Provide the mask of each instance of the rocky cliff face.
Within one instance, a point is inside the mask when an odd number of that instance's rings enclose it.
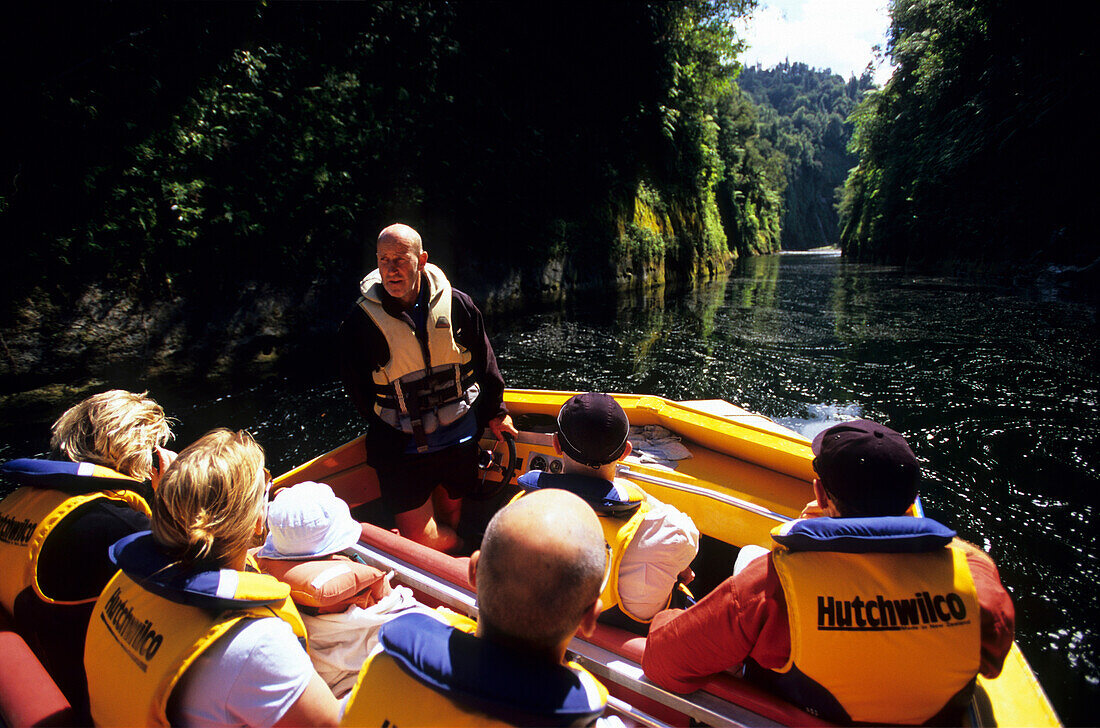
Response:
[[[215,294],[202,290],[156,297],[125,283],[91,282],[79,291],[47,293],[41,289],[10,308],[9,320],[0,324],[0,391],[11,393],[111,376],[160,377],[214,379],[253,374],[286,357],[331,355],[339,323],[355,301],[361,271],[349,270],[291,285],[247,281],[234,290]],[[726,269],[732,259],[724,240],[713,240],[704,216],[687,205],[665,202],[642,186],[629,204],[606,213],[596,225],[610,241],[593,247],[584,233],[560,245],[546,259],[517,267],[497,263],[447,260],[443,263],[454,285],[470,293],[484,311],[499,311],[544,301],[560,301],[574,291],[603,289],[629,290],[704,277]]]
[[[131,292],[101,283],[90,284],[69,302],[40,292],[22,302],[12,322],[0,330],[3,343],[0,378],[9,392],[47,382],[68,382],[122,372],[143,376],[220,377],[278,355],[288,341],[300,339],[304,342],[334,334],[343,308],[354,298],[351,293],[340,298],[329,291],[341,289],[335,281],[316,280],[300,291],[279,290],[275,286],[253,283],[245,285],[232,296],[221,300],[204,300],[202,293],[144,302]]]

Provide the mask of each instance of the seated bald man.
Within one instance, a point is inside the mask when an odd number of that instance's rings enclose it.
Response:
[[[479,550],[470,558],[470,581],[478,590],[478,622],[447,612],[402,615],[381,627],[379,648],[364,664],[346,710],[342,725],[450,726],[485,725],[589,725],[598,720],[606,705],[607,691],[588,671],[565,659],[567,645],[575,634],[589,635],[595,627],[607,559],[602,530],[592,509],[576,495],[558,489],[534,493],[502,509],[491,519]]]

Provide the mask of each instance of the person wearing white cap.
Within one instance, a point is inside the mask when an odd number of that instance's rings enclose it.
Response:
[[[255,555],[261,570],[290,585],[292,598],[302,615],[309,641],[309,654],[315,668],[337,698],[343,697],[353,686],[360,667],[377,642],[377,630],[388,619],[418,605],[410,589],[401,586],[391,588],[388,575],[364,563],[349,549],[357,543],[361,534],[361,525],[351,517],[347,503],[335,496],[329,485],[313,482],[303,482],[279,490],[268,508],[268,538]]]

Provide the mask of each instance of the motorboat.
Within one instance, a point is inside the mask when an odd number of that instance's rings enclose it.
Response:
[[[812,495],[812,456],[809,439],[771,420],[721,400],[675,401],[648,395],[615,394],[630,419],[633,453],[619,465],[618,475],[691,516],[703,535],[692,589],[699,598],[729,575],[737,551],[748,543],[770,548],[773,527],[797,517]],[[681,696],[646,680],[640,665],[646,637],[601,622],[591,637],[571,641],[570,656],[602,680],[612,694],[608,709],[637,725],[823,726],[827,723],[732,673],[715,674],[696,692]],[[380,506],[377,476],[366,460],[365,438],[359,437],[276,477],[274,490],[308,480],[326,483],[363,519],[361,540],[355,548],[364,562],[394,573],[393,583],[408,586],[424,605],[450,609],[477,619],[476,593],[467,580],[468,557],[445,555],[400,536],[387,522]],[[482,476],[498,497],[485,502],[488,509],[498,507],[515,489],[512,479],[533,469],[559,473],[564,465],[552,446],[556,413],[573,392],[509,389],[504,396],[520,434],[505,447],[490,438],[481,442],[486,454]],[[0,719],[6,726],[71,725],[79,719],[29,647],[11,626],[10,615],[0,614]],[[979,676],[966,721],[973,726],[1060,726],[1056,713],[1019,648],[1014,644],[999,677],[991,680]],[[923,516],[918,500],[913,515]]]
[[[618,475],[691,516],[704,536],[692,589],[699,598],[729,575],[737,550],[750,543],[770,549],[772,528],[798,516],[812,498],[812,456],[809,439],[765,417],[720,400],[675,401],[648,395],[614,394],[630,420],[633,454],[619,464]],[[611,709],[642,725],[831,725],[734,674],[716,674],[694,693],[680,696],[647,681],[640,666],[646,638],[611,625],[599,624],[592,637],[572,640],[570,654],[605,683],[612,695]],[[425,605],[446,607],[476,619],[476,594],[467,579],[467,558],[449,556],[409,541],[382,523],[365,522],[357,550],[364,561],[395,573],[395,583],[407,585]],[[534,469],[559,473],[564,465],[551,443],[558,409],[575,392],[509,389],[504,398],[520,434],[505,448],[491,438],[481,441],[486,453],[483,478],[498,482],[507,498],[512,478]],[[1014,643],[999,677],[991,680],[980,676],[966,716],[971,726],[1060,726],[1056,713],[1019,648]],[[275,479],[275,489],[306,481],[325,482],[358,513],[373,513],[379,498],[377,476],[366,463],[365,440],[360,437],[297,467]],[[918,500],[912,514],[924,517]]]

